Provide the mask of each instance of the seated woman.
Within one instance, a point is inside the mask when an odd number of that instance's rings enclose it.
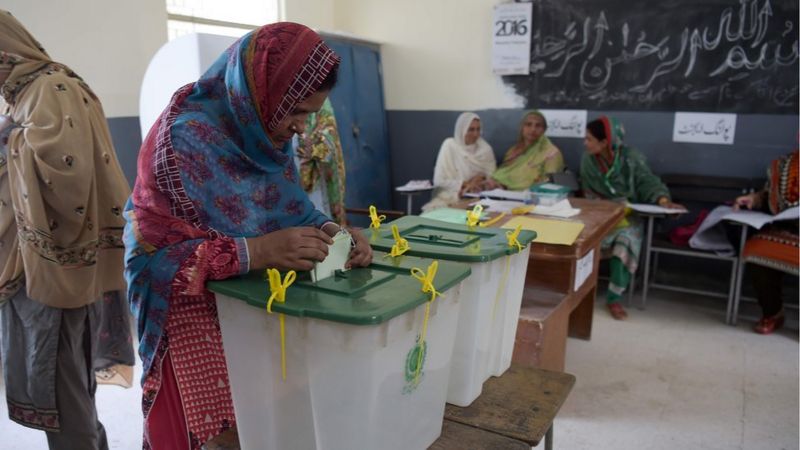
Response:
[[[759,231],[746,242],[743,254],[744,261],[752,263],[746,267],[753,275],[753,284],[759,304],[762,309],[762,317],[754,327],[754,331],[760,334],[769,334],[783,326],[785,317],[781,295],[784,274],[788,273],[796,275],[800,274],[800,261],[798,261],[798,221],[779,221]],[[733,206],[737,209],[742,207],[753,210],[760,210],[774,215],[792,207],[798,206],[800,194],[800,176],[798,172],[798,150],[772,162],[769,168],[766,186],[762,191],[738,197]]]
[[[538,111],[530,111],[523,117],[520,127],[519,136],[516,144],[508,150],[500,166],[492,175],[491,180],[484,186],[488,189],[500,187],[511,190],[525,190],[538,183],[547,181],[550,174],[564,171],[565,166],[562,154],[556,146],[545,135],[547,124],[545,117]]]
[[[662,207],[683,209],[681,205],[672,202],[667,188],[656,175],[651,172],[643,156],[637,151],[623,144],[624,129],[621,123],[609,117],[603,116],[587,124],[587,131],[584,143],[586,151],[583,155],[580,168],[581,185],[585,197],[636,203],[655,203]],[[607,296],[607,306],[613,317],[618,320],[627,319],[627,314],[619,301],[637,267],[643,236],[643,225],[632,216],[622,220],[612,232],[605,237],[600,247],[604,258],[610,258],[610,281]]]
[[[437,159],[434,172],[434,183],[436,187],[430,202],[423,206],[422,210],[427,211],[448,206],[458,201],[461,195],[466,192],[478,192],[482,190],[486,177],[496,169],[496,162],[492,147],[481,137],[481,124],[479,116],[470,112],[464,112],[458,118],[455,125],[454,136],[448,138],[442,143]]]
[[[143,142],[138,161],[138,174],[133,193],[125,209],[125,271],[131,308],[138,317],[139,350],[143,364],[143,408],[146,449],[198,449],[213,437],[236,424],[214,294],[206,289],[206,282],[267,268],[310,270],[316,261],[323,261],[339,227],[314,208],[298,181],[296,168],[289,150],[293,135],[304,132],[308,114],[319,110],[335,82],[340,59],[310,28],[294,23],[275,23],[255,30],[235,42],[198,81],[179,88]],[[373,257],[369,245],[360,233],[354,233],[355,243],[347,266],[367,266]]]

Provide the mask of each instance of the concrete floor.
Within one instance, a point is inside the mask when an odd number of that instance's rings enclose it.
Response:
[[[568,340],[566,371],[577,376],[576,385],[557,418],[555,428],[555,447],[574,450],[585,449],[798,449],[798,337],[796,327],[768,336],[757,335],[751,331],[752,321],[740,320],[737,328],[723,324],[723,301],[653,290],[646,311],[629,308],[630,319],[624,322],[615,322],[606,311],[602,301],[597,301],[591,341]]]
[[[555,449],[720,449],[798,449],[798,337],[796,328],[769,336],[756,335],[750,331],[751,321],[742,320],[737,328],[723,324],[724,305],[720,301],[653,290],[646,311],[629,308],[630,320],[616,323],[607,315],[601,300],[597,303],[592,341],[568,340],[567,371],[577,376],[577,383],[555,422]],[[112,386],[100,386],[97,398],[100,417],[106,427],[112,449],[141,449],[140,388],[124,389]],[[0,402],[0,449],[47,449],[44,433],[22,427],[8,420],[4,402]]]

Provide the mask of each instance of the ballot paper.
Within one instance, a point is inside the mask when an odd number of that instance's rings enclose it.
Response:
[[[652,204],[628,203],[627,206],[631,209],[638,212],[650,214],[683,214],[689,212],[684,208],[677,209],[675,208],[668,208]]]
[[[530,206],[532,205],[527,205],[523,202],[503,200],[499,200],[484,198],[469,204],[470,207],[479,204],[483,206],[485,210],[492,212],[503,213],[511,213],[513,209],[520,207]]]
[[[580,214],[580,208],[573,208],[568,199],[564,199],[552,205],[536,205],[530,214],[567,218]]]
[[[486,209],[491,212],[506,213],[513,213],[514,208],[528,207],[532,208],[526,214],[540,215],[567,218],[572,217],[580,213],[580,209],[572,207],[568,199],[562,200],[552,205],[545,206],[543,205],[528,205],[522,202],[488,199],[482,199],[469,205],[480,204]]]
[[[689,241],[689,246],[696,249],[713,251],[719,255],[726,256],[735,255],[735,246],[730,242],[726,229],[719,224],[724,221],[731,221],[750,226],[760,230],[764,225],[777,221],[790,220],[796,223],[800,216],[800,208],[796,207],[790,208],[777,215],[766,214],[762,212],[745,210],[735,210],[729,206],[722,205],[715,208],[704,220]]]
[[[433,189],[434,187],[429,180],[409,180],[405,185],[396,187],[395,190],[399,192],[409,192],[429,190]]]
[[[351,235],[346,231],[342,230],[333,237],[333,244],[329,246],[329,251],[328,255],[324,261],[316,263],[311,272],[312,282],[316,282],[330,277],[334,275],[336,271],[344,271],[346,262],[348,261],[351,248]]]
[[[484,198],[502,199],[518,201],[524,201],[530,197],[530,191],[525,190],[523,191],[515,191],[500,189],[499,188],[475,193],[465,193],[463,197]]]

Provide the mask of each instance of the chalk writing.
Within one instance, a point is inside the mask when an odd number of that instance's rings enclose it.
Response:
[[[663,5],[650,2],[632,2],[620,0],[535,0],[531,51],[530,76],[505,78],[530,102],[528,106],[641,108],[796,113],[798,105],[798,2],[787,0],[740,0],[728,7],[688,0],[676,0]]]

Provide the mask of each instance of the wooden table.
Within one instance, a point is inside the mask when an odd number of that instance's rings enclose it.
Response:
[[[546,450],[552,449],[553,433],[552,429],[553,421],[575,383],[575,376],[565,373],[512,365],[510,369],[500,377],[492,377],[484,384],[482,394],[468,407],[459,407],[447,404],[442,435],[430,448],[435,450],[466,449],[528,449],[539,444],[544,437]]]
[[[548,244],[532,243],[516,345],[514,353],[514,361],[520,364],[563,371],[567,335],[588,340],[591,336],[592,323],[597,284],[601,241],[623,217],[624,209],[622,205],[610,201],[569,198],[571,204],[582,211],[568,220],[584,222],[584,228],[571,246]],[[576,287],[577,266],[591,262],[591,274]],[[457,207],[467,208],[475,199],[463,199]],[[498,227],[509,221],[512,215],[493,224]],[[535,321],[540,321],[535,325],[526,330],[526,325]],[[493,217],[492,211],[486,211]],[[549,218],[545,216],[536,216],[540,218]]]

